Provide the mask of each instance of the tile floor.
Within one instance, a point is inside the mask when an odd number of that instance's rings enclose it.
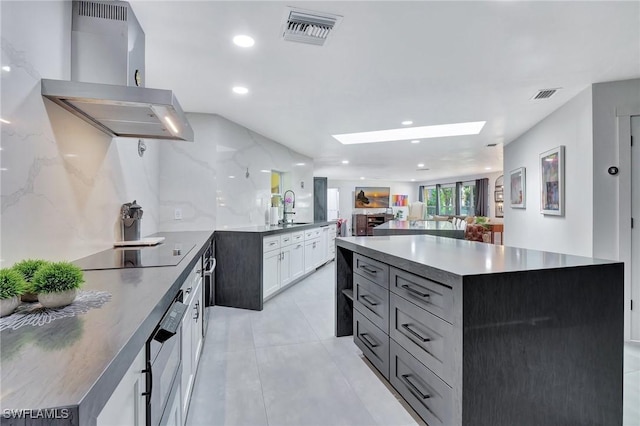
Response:
[[[261,312],[221,307],[210,308],[210,323],[195,385],[187,422],[188,426],[237,425],[241,426],[278,425],[332,425],[365,426],[376,425],[393,426],[425,425],[365,359],[350,337],[334,338],[334,263],[330,263],[314,274],[267,302]],[[624,366],[624,426],[640,426],[640,344],[626,344]]]

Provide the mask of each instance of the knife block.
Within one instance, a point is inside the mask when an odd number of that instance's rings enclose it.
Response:
[[[141,218],[123,218],[122,221],[122,235],[124,241],[135,241],[140,240],[140,234]]]

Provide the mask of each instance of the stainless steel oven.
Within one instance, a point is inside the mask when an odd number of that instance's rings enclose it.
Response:
[[[208,323],[208,310],[204,307],[215,306],[215,276],[214,272],[216,265],[216,261],[214,254],[215,252],[213,239],[209,244],[205,252],[202,257],[201,266],[204,290],[204,306],[202,310],[202,332],[204,337],[206,334]]]
[[[182,366],[181,359],[181,322],[188,307],[182,303],[182,289],[177,295],[146,344],[146,367],[145,372],[147,376],[146,384],[147,412],[147,426],[154,426],[167,424],[172,417],[171,408],[172,402],[175,398],[180,386]]]

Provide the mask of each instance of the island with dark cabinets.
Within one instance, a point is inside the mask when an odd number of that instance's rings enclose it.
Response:
[[[336,238],[336,336],[353,335],[354,341],[366,357],[430,426],[445,425],[539,426],[546,425],[621,425],[623,408],[623,263],[561,254],[493,245],[428,235]]]

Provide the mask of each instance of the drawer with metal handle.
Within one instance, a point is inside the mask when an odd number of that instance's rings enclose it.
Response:
[[[390,344],[390,382],[394,387],[420,416],[431,426],[442,425],[451,425],[453,421],[453,393],[450,387],[399,345],[391,339]]]
[[[402,346],[416,358],[446,382],[450,384],[453,373],[454,354],[453,349],[453,329],[452,325],[410,302],[391,292],[390,297],[390,337]]]
[[[353,271],[358,274],[366,278],[387,289],[389,288],[389,266],[376,260],[354,253],[353,256]]]
[[[449,287],[430,280],[392,267],[390,270],[390,290],[398,295],[423,308],[450,323],[453,323],[452,318],[453,292]]]
[[[353,322],[354,342],[367,358],[381,373],[388,381],[389,378],[389,339],[388,335],[378,328],[358,311],[354,309],[353,314]]]
[[[280,242],[280,235],[277,235],[273,236],[263,237],[263,252],[268,252],[277,249],[279,249],[281,245]]]
[[[389,331],[389,322],[388,318],[389,308],[389,291],[386,289],[359,275],[354,273],[353,276],[353,283],[354,307],[378,327],[386,333]]]

